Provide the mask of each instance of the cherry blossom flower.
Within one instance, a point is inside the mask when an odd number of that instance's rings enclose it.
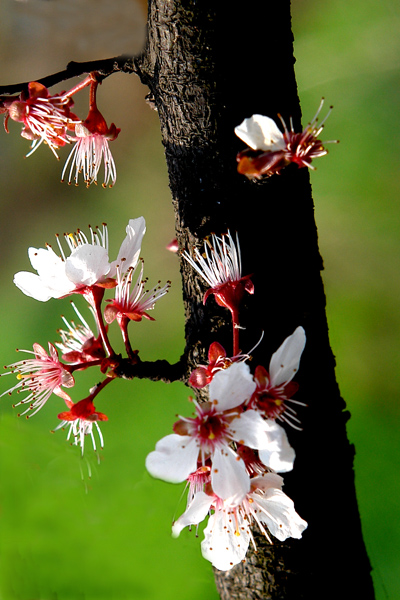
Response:
[[[286,422],[297,429],[299,421],[293,408],[287,404],[292,403],[304,406],[304,403],[291,399],[298,389],[298,384],[292,380],[298,370],[301,356],[305,346],[306,338],[303,327],[298,327],[291,336],[287,337],[281,346],[272,356],[269,367],[269,374],[263,366],[256,366],[254,377],[257,387],[248,403],[249,408],[259,411],[263,416],[269,419],[278,419]]]
[[[245,291],[254,294],[254,286],[250,279],[251,275],[242,277],[241,257],[238,237],[236,234],[236,245],[229,231],[220,237],[211,234],[211,241],[207,238],[204,243],[204,255],[198,248],[194,248],[192,257],[188,252],[184,251],[183,256],[206,282],[209,287],[204,296],[203,302],[205,303],[210,294],[214,295],[218,304],[232,310],[237,310]]]
[[[118,136],[121,130],[113,123],[108,127],[103,116],[97,108],[96,99],[97,81],[92,81],[91,85],[89,113],[85,121],[78,123],[75,127],[75,138],[71,137],[76,143],[69,156],[63,169],[61,179],[63,181],[69,164],[71,163],[69,172],[68,183],[71,184],[72,178],[77,186],[79,175],[82,173],[87,188],[93,183],[97,184],[97,179],[102,161],[104,161],[104,181],[101,187],[114,187],[116,180],[116,168],[114,160],[109,147],[109,141],[114,141]],[[75,176],[72,175],[75,169]]]
[[[71,304],[81,322],[76,325],[74,321],[68,322],[66,318],[62,316],[63,321],[67,328],[66,330],[60,329],[58,332],[61,338],[61,342],[55,344],[62,353],[62,359],[67,362],[72,364],[87,363],[91,361],[97,361],[106,357],[100,333],[98,331],[96,336],[75,305],[72,301]],[[95,314],[93,309],[90,305],[89,308],[95,320]]]
[[[261,532],[271,544],[270,534],[282,542],[290,537],[300,539],[307,524],[296,512],[293,501],[282,491],[283,479],[275,473],[265,473],[252,479],[249,491],[241,501],[236,503],[221,498],[214,492],[209,484],[205,484],[205,491],[199,491],[195,493],[184,514],[175,521],[172,528],[173,534],[176,538],[186,526],[197,525],[206,518],[210,511],[214,511],[209,518],[208,524],[204,531],[204,539],[201,544],[202,555],[214,565],[218,570],[226,571],[244,560],[250,542],[256,547],[251,531],[251,526],[256,523]]]
[[[69,142],[67,135],[68,130],[72,130],[81,121],[71,110],[74,104],[72,99],[68,93],[62,92],[58,95],[50,95],[46,87],[38,82],[30,82],[28,86],[28,95],[24,92],[10,102],[3,103],[6,113],[5,128],[8,133],[7,123],[9,118],[24,125],[20,136],[32,141],[31,151],[26,155],[29,156],[44,142],[48,145],[54,155],[58,158],[56,150]]]
[[[115,300],[110,300],[110,304],[105,308],[104,315],[106,322],[111,324],[116,318],[119,324],[126,320],[141,321],[143,317],[149,320],[155,320],[146,312],[155,308],[155,303],[168,292],[171,284],[169,281],[161,288],[160,283],[149,291],[145,289],[147,281],[143,279],[143,271],[144,267],[142,259],[140,262],[141,266],[140,272],[132,287],[132,284],[137,266],[129,268],[123,276],[117,267],[117,285],[115,289]]]
[[[260,340],[250,351],[248,354],[239,354],[230,358],[227,355],[226,351],[222,345],[217,342],[211,342],[208,353],[208,365],[200,365],[191,372],[189,379],[189,383],[192,387],[200,389],[204,387],[210,383],[214,375],[219,371],[227,368],[234,362],[240,362],[251,358],[251,353],[260,343],[264,333],[262,333]]]
[[[61,422],[54,430],[55,431],[62,429],[69,425],[67,440],[69,440],[72,434],[74,440],[73,445],[80,446],[83,456],[84,450],[85,437],[89,435],[91,439],[94,450],[97,450],[93,429],[94,426],[98,434],[101,448],[104,447],[103,437],[97,421],[107,421],[108,417],[104,414],[96,411],[91,396],[76,403],[66,402],[70,409],[57,415]]]
[[[227,357],[227,354],[222,345],[217,342],[212,342],[209,348],[208,355],[208,365],[201,365],[193,370],[189,378],[189,383],[192,387],[200,389],[204,387],[210,383],[215,373],[230,366],[234,360]]]
[[[22,393],[27,393],[24,399],[13,405],[16,406],[29,404],[28,408],[21,414],[23,415],[29,412],[28,418],[34,415],[42,408],[53,393],[65,400],[67,402],[71,401],[70,397],[61,387],[69,388],[74,385],[74,378],[64,365],[60,362],[56,348],[50,343],[48,344],[49,350],[49,355],[40,344],[35,343],[33,346],[33,351],[23,350],[23,352],[34,355],[34,358],[25,359],[14,363],[5,367],[11,370],[3,375],[16,374],[18,383],[0,396],[1,397],[7,394],[11,395],[13,392]]]
[[[236,245],[229,231],[221,237],[211,234],[211,241],[207,238],[204,243],[204,255],[200,252],[198,248],[194,248],[192,257],[188,252],[184,251],[183,256],[206,282],[209,287],[204,296],[203,302],[205,303],[210,294],[214,295],[217,304],[228,309],[231,313],[233,328],[233,355],[239,355],[239,308],[245,292],[254,294],[254,286],[251,280],[251,275],[241,276],[241,257],[238,237],[236,234]]]
[[[330,113],[318,124],[318,118],[324,102],[323,98],[314,117],[301,133],[296,133],[293,128],[293,124],[291,119],[289,129],[282,117],[278,115],[283,126],[283,134],[279,129],[273,119],[262,115],[256,114],[245,120],[235,128],[235,134],[248,145],[249,149],[239,152],[237,156],[238,166],[238,172],[250,178],[258,179],[280,173],[282,169],[291,163],[297,164],[299,168],[307,167],[311,169],[316,169],[311,164],[312,160],[327,154],[324,144],[338,142],[333,140],[323,142],[317,138],[323,130],[324,124]]]
[[[65,234],[64,238],[70,250],[70,255],[66,256],[57,235],[56,237],[61,256],[55,253],[50,245],[40,249],[29,248],[28,253],[32,266],[38,273],[20,272],[14,276],[14,284],[27,295],[44,302],[52,298],[60,298],[75,293],[85,294],[88,290],[93,290],[95,286],[100,288],[115,287],[116,281],[117,265],[126,270],[135,266],[139,258],[142,239],[146,229],[144,217],[130,220],[126,230],[126,237],[121,245],[116,261],[109,262],[107,225],[103,225],[102,230],[90,228],[90,239],[80,230],[73,234]]]
[[[194,402],[196,414],[194,418],[181,418],[174,425],[174,433],[163,438],[156,444],[156,450],[147,456],[146,467],[152,476],[174,483],[182,482],[198,469],[199,464],[205,466],[207,461],[211,460],[211,480],[214,491],[223,499],[241,499],[249,491],[250,479],[244,462],[230,446],[232,441],[257,449],[273,447],[277,452],[278,438],[285,432],[273,421],[266,421],[256,411],[250,410],[241,413],[241,406],[253,393],[255,386],[248,365],[241,363],[234,363],[227,369],[218,372],[213,378],[209,387],[210,401],[200,405]]]

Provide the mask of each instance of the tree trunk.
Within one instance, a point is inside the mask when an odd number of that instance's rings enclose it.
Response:
[[[142,80],[149,88],[152,102],[158,110],[176,218],[176,230],[180,248],[187,248],[212,232],[238,231],[243,261],[243,275],[254,273],[255,295],[247,297],[241,316],[241,350],[249,351],[265,331],[263,340],[254,353],[253,365],[262,364],[268,368],[270,356],[297,326],[302,325],[306,331],[307,342],[297,379],[301,387],[296,398],[308,406],[299,410],[303,431],[287,431],[297,456],[293,472],[285,475],[285,492],[294,500],[297,512],[309,523],[302,539],[270,544],[255,531],[258,552],[249,549],[246,561],[226,573],[216,571],[216,584],[222,600],[266,598],[292,600],[374,598],[369,563],[362,537],[354,486],[353,449],[347,440],[345,424],[348,416],[335,379],[335,362],[329,344],[321,270],[323,266],[319,251],[308,172],[293,165],[263,182],[253,183],[236,172],[236,152],[244,146],[234,134],[234,128],[246,117],[259,113],[275,118],[279,112],[288,123],[291,115],[298,130],[301,118],[295,78],[289,0],[264,0],[237,8],[220,0],[149,0],[148,45],[134,64]],[[209,343],[219,341],[231,353],[231,326],[228,312],[217,306],[212,297],[203,305],[204,286],[191,267],[182,260],[183,294],[186,310],[188,370],[205,361]],[[323,163],[317,175],[323,177]]]

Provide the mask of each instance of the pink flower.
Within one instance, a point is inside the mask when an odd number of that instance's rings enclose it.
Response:
[[[263,475],[252,478],[249,491],[240,502],[233,503],[229,500],[224,500],[214,493],[209,484],[205,484],[205,491],[199,491],[195,493],[185,512],[172,526],[173,536],[177,537],[185,526],[197,525],[206,518],[210,511],[214,511],[209,518],[208,524],[204,531],[204,539],[201,544],[202,555],[214,565],[218,570],[226,571],[244,560],[250,541],[256,546],[251,530],[251,525],[257,524],[261,532],[271,544],[270,534],[282,542],[290,537],[300,539],[307,524],[295,511],[293,502],[287,495],[282,492],[283,479],[278,475],[273,473],[264,473]]]
[[[70,138],[77,142],[69,155],[62,172],[61,180],[64,181],[64,175],[70,162],[71,166],[69,172],[68,183],[71,184],[71,179],[75,180],[75,185],[78,185],[78,177],[81,172],[87,187],[93,183],[97,184],[97,179],[102,161],[104,159],[104,181],[101,187],[114,187],[116,180],[116,170],[115,163],[109,148],[109,141],[114,141],[118,136],[121,130],[112,123],[109,128],[104,118],[97,107],[96,100],[97,81],[92,81],[91,85],[89,113],[85,121],[78,123],[75,127],[75,138]],[[72,175],[75,168],[75,176]]]
[[[297,164],[299,168],[307,167],[314,169],[311,163],[313,159],[326,155],[327,151],[323,144],[337,142],[335,141],[323,142],[317,138],[322,131],[325,122],[329,115],[330,111],[322,122],[318,125],[318,117],[324,102],[323,98],[317,112],[314,117],[301,133],[296,133],[291,122],[289,130],[283,118],[278,114],[284,129],[283,134],[278,128],[274,120],[268,117],[257,114],[245,120],[235,128],[235,134],[251,148],[238,153],[237,157],[238,165],[238,172],[250,178],[258,179],[280,173],[282,169],[291,163]]]
[[[58,159],[56,149],[70,142],[66,133],[81,121],[71,110],[74,104],[72,98],[64,92],[54,96],[50,95],[46,87],[37,82],[30,82],[28,86],[28,96],[23,91],[18,98],[9,103],[7,101],[5,127],[8,133],[7,122],[9,118],[24,125],[21,135],[27,139],[32,140],[32,148],[27,156],[31,155],[44,141]]]
[[[215,373],[230,366],[234,360],[229,358],[228,358],[225,350],[219,342],[214,342],[209,346],[208,357],[208,365],[201,365],[193,370],[189,378],[189,383],[192,387],[200,389],[204,387],[210,383]]]
[[[103,437],[97,421],[107,421],[108,417],[104,414],[96,411],[91,396],[74,404],[71,400],[67,404],[71,410],[60,413],[58,417],[62,422],[53,430],[55,431],[69,425],[67,440],[69,440],[72,434],[74,438],[74,445],[80,446],[83,456],[84,450],[85,435],[90,435],[94,450],[97,449],[93,431],[93,425],[99,436],[101,448],[104,446]]]
[[[74,378],[64,365],[59,360],[57,350],[51,343],[48,344],[49,348],[49,354],[38,344],[33,344],[33,352],[25,350],[23,352],[34,355],[34,358],[22,360],[7,366],[10,372],[5,374],[15,373],[19,382],[14,386],[0,396],[1,397],[7,394],[11,395],[15,391],[19,393],[27,392],[28,394],[24,399],[14,405],[15,406],[29,404],[28,408],[21,414],[25,414],[30,411],[34,411],[28,417],[32,416],[41,409],[53,393],[62,398],[67,402],[71,401],[70,397],[62,389],[62,387],[71,388],[74,384]]]
[[[198,248],[194,248],[192,257],[187,251],[183,252],[183,256],[206,282],[209,288],[204,296],[204,304],[209,296],[213,294],[218,304],[229,309],[233,313],[237,313],[245,291],[254,294],[254,286],[250,279],[251,275],[242,277],[241,270],[241,259],[239,242],[236,234],[236,245],[229,231],[220,238],[214,234],[211,235],[211,241],[205,240],[203,254]]]
[[[150,320],[155,320],[146,312],[155,308],[155,302],[167,293],[171,284],[168,281],[162,288],[159,284],[150,290],[145,289],[147,281],[143,279],[143,273],[144,265],[141,259],[141,270],[132,287],[132,282],[134,277],[137,265],[133,268],[129,268],[127,272],[122,275],[117,267],[117,285],[115,289],[115,297],[105,309],[104,316],[107,323],[112,323],[116,318],[120,325],[126,320],[141,321],[143,317]]]
[[[298,391],[298,384],[292,380],[298,370],[301,356],[305,346],[306,339],[303,327],[298,327],[292,335],[287,338],[276,352],[272,356],[269,367],[269,374],[263,366],[256,366],[254,378],[257,386],[248,404],[249,408],[259,411],[263,416],[269,419],[278,419],[286,422],[297,429],[299,421],[293,408],[287,402],[304,406],[303,403],[293,400],[292,396]]]
[[[100,334],[95,335],[74,304],[71,302],[72,306],[81,322],[76,325],[74,321],[68,322],[64,316],[62,318],[67,328],[66,330],[57,330],[61,338],[61,342],[55,344],[62,353],[62,359],[67,362],[72,364],[87,363],[91,361],[96,361],[104,359],[106,355]],[[92,307],[89,307],[94,317],[95,315]]]

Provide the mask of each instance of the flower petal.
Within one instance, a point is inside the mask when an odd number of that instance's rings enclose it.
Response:
[[[229,427],[230,432],[236,442],[255,449],[268,447],[271,440],[270,436],[268,435],[270,430],[270,423],[262,418],[262,417],[256,410],[249,410],[240,415],[232,421]]]
[[[158,478],[171,483],[179,483],[185,480],[190,474],[196,470],[199,451],[197,440],[188,436],[183,436],[175,434],[171,434],[158,441],[156,445],[156,450],[150,453],[146,459],[146,468],[153,477]]]
[[[173,523],[172,532],[173,537],[178,537],[182,529],[190,525],[197,525],[206,518],[207,515],[214,500],[213,496],[208,495],[201,491],[196,493],[192,501],[189,505],[184,513]]]
[[[280,347],[272,356],[269,367],[270,371],[271,385],[276,387],[282,384],[282,383],[291,381],[298,369],[301,356],[305,346],[306,338],[304,329],[300,325],[291,336],[287,337]]]
[[[268,420],[266,422],[270,425],[268,435],[270,440],[267,447],[259,450],[259,458],[266,466],[271,468],[277,472],[287,472],[292,470],[295,457],[295,453],[288,440],[285,430],[274,421]]]
[[[101,245],[84,244],[74,249],[71,254],[66,260],[65,265],[65,271],[68,279],[76,285],[91,286],[100,281],[108,275],[110,267],[107,250]]]
[[[146,223],[144,217],[135,218],[130,220],[126,228],[126,237],[122,243],[116,260],[111,263],[110,276],[115,276],[116,270],[116,266],[119,265],[122,272],[126,272],[131,267],[135,267],[139,258],[143,237],[146,231]]]
[[[30,247],[28,250],[28,254],[32,267],[38,272],[39,276],[48,277],[52,277],[58,275],[63,266],[63,260],[53,251],[51,247],[43,248],[38,248]]]
[[[237,407],[250,398],[256,387],[256,385],[250,372],[250,369],[246,363],[234,363],[229,367],[216,373],[210,383],[209,389],[211,402],[218,406],[218,410],[223,411]]]
[[[282,150],[285,148],[285,144],[282,133],[279,129],[274,120],[266,116],[255,114],[250,118],[245,119],[240,125],[235,128],[235,134],[254,150],[273,151]]]
[[[268,472],[264,472],[263,474],[258,476],[251,479],[251,488],[255,490],[256,489],[260,490],[265,491],[270,488],[281,489],[284,483],[284,481],[282,477],[276,473]]]
[[[58,256],[54,252],[50,247],[37,249],[32,247],[28,249],[28,255],[33,268],[38,272],[38,275],[28,272],[18,272],[14,277],[14,283],[23,293],[40,301],[46,301],[52,298],[59,298],[70,293],[75,289],[75,285],[69,280],[65,273],[65,262]]]
[[[293,501],[285,494],[281,490],[270,488],[265,493],[264,497],[257,497],[257,503],[262,509],[258,514],[258,518],[266,524],[270,532],[279,540],[283,541],[290,537],[298,539],[302,538],[302,533],[307,527],[307,522],[300,517],[295,510]]]
[[[16,286],[26,295],[35,299],[39,301],[45,302],[53,297],[52,290],[42,282],[41,278],[37,275],[30,272],[19,272],[15,274],[13,281]]]
[[[236,521],[229,512],[229,508],[221,508],[214,513],[210,518],[207,526],[204,531],[205,538],[201,544],[201,548],[203,557],[211,562],[213,566],[222,571],[230,570],[234,566],[244,560],[248,547],[250,539],[250,532],[247,522],[238,516],[237,528],[235,527]]]
[[[241,502],[250,489],[250,479],[246,469],[244,461],[230,448],[227,446],[222,449],[217,449],[213,455],[212,462],[211,478],[212,488],[216,495],[224,500],[228,500],[232,504],[237,504]]]

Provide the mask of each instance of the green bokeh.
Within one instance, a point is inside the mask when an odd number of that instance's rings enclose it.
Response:
[[[400,250],[398,205],[400,10],[395,2],[294,0],[293,11],[297,78],[305,122],[313,116],[322,96],[334,106],[322,139],[340,139],[340,145],[329,145],[329,156],[318,161],[312,179],[321,251],[324,258],[330,332],[341,390],[352,416],[347,431],[356,448],[356,482],[365,539],[373,567],[378,600],[399,597],[400,528],[398,515],[399,411]],[[49,433],[57,424],[56,414],[64,409],[62,400],[55,397],[32,420],[18,419],[7,396],[0,401],[0,600],[61,600],[216,599],[211,566],[200,557],[200,540],[186,530],[177,541],[171,538],[170,527],[174,515],[183,510],[182,487],[152,480],[143,467],[145,457],[159,438],[168,433],[177,413],[191,413],[184,385],[115,381],[97,399],[96,408],[110,417],[102,426],[106,446],[98,462],[88,442],[84,460],[77,449],[65,442],[66,432]],[[171,279],[172,289],[153,311],[157,321],[132,324],[133,344],[145,359],[177,360],[183,347],[183,313],[176,257],[164,249],[174,236],[174,224],[157,116],[143,101],[147,90],[132,76],[120,76],[108,79],[99,90],[99,104],[108,122],[113,121],[123,130],[112,146],[118,172],[117,185],[111,190],[60,185],[59,181],[65,150],[59,164],[45,147],[26,160],[27,142],[20,137],[18,125],[10,123],[11,134],[0,133],[2,316],[0,346],[1,363],[8,364],[22,357],[13,350],[57,340],[56,330],[62,325],[59,314],[74,318],[68,299],[41,304],[22,295],[11,283],[14,272],[29,269],[26,248],[54,242],[53,234],[108,222],[112,259],[116,256],[128,219],[145,215],[148,229],[141,249],[150,286]],[[64,56],[55,35],[50,56],[35,53],[44,40],[23,25],[25,19],[49,9],[44,2],[17,3],[10,0],[1,6],[2,84],[61,70],[70,59],[82,60],[98,58],[96,46]],[[84,397],[100,375],[87,372],[78,374],[73,399]],[[330,514],[321,528],[325,535],[341,535],[346,544],[345,533],[330,530],[336,516]],[[341,499],[337,473],[332,474],[332,493]],[[110,56],[121,52],[110,43],[100,56]],[[10,375],[0,381],[2,392],[13,383]],[[26,45],[32,35],[31,58],[26,61]],[[85,113],[85,94],[77,109]],[[16,42],[24,36],[25,48]],[[120,344],[116,331],[112,342]],[[84,312],[84,302],[75,301]]]

